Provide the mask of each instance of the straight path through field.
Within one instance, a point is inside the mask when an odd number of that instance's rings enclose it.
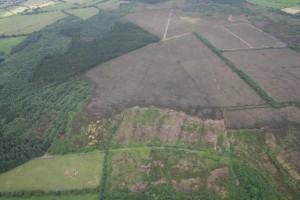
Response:
[[[194,32],[189,32],[187,33],[186,33],[175,36],[168,38],[164,39],[164,41],[165,41],[177,38],[185,36],[193,33]]]
[[[171,8],[170,12],[167,24],[165,30],[163,38],[163,40],[165,40],[167,35],[168,30],[172,15],[173,10]]]
[[[271,35],[258,28],[250,23],[248,23],[250,26],[254,28],[260,32],[273,39],[279,43],[281,44],[277,47],[287,47],[287,45],[278,39]]]
[[[241,38],[237,35],[232,32],[223,26],[221,26],[221,28],[230,33],[244,43],[251,48],[254,48],[254,46],[253,46]]]

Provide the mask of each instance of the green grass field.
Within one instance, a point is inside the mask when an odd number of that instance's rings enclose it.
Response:
[[[9,12],[4,9],[0,9],[0,18],[3,18],[8,17],[12,15],[13,15],[13,14]]]
[[[97,5],[97,7],[98,7],[103,10],[110,10],[117,9],[120,4],[120,1],[116,0],[108,0],[110,1],[106,1]]]
[[[45,4],[49,3],[49,2],[53,0],[28,0],[23,3],[22,4],[22,5],[30,7],[38,7]]]
[[[300,4],[300,0],[247,0],[250,2],[263,7],[269,7],[273,8],[278,9],[289,7],[292,7],[298,4],[299,2]]]
[[[14,38],[4,38],[0,39],[0,52],[4,52],[5,54],[9,54],[12,48],[21,42],[26,38],[24,37],[16,37]]]
[[[28,9],[27,7],[21,6],[10,6],[12,7],[8,7],[7,10],[8,10],[12,13],[16,14],[21,13]]]
[[[99,10],[98,9],[93,7],[89,7],[89,8],[76,9],[68,10],[66,12],[72,15],[78,16],[80,18],[84,20],[85,20],[99,13]]]
[[[56,196],[52,196],[54,195],[48,196],[34,197],[34,196],[26,198],[22,197],[8,197],[10,198],[3,197],[1,198],[0,196],[0,200],[19,200],[23,199],[30,200],[95,200],[99,199],[99,195],[95,194],[85,194],[83,195],[74,195]]]
[[[58,11],[70,9],[70,8],[75,7],[77,8],[78,6],[73,5],[75,4],[69,3],[60,3],[61,2],[45,7],[43,7],[39,10],[42,11],[48,11],[46,12]]]
[[[61,190],[63,191],[68,190],[90,188],[95,188],[98,186],[101,179],[102,165],[104,154],[99,152],[91,152],[93,153],[79,154],[72,154],[68,155],[51,157],[46,159],[42,159],[40,158],[32,160],[21,166],[0,175],[0,192],[11,192],[23,190],[26,191],[33,190],[52,191]]]
[[[65,17],[66,16],[64,13],[60,12],[51,12],[47,13],[43,13],[36,15],[24,15],[26,16],[17,15],[6,18],[0,19],[0,29],[3,34],[20,34],[24,33],[25,34],[40,30],[46,26],[51,24]]]

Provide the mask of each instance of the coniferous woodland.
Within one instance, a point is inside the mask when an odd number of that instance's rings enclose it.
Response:
[[[4,172],[46,152],[54,140],[61,137],[61,134],[66,132],[74,116],[82,104],[92,92],[93,85],[77,78],[79,74],[94,66],[158,40],[159,38],[132,23],[123,21],[119,18],[126,13],[126,7],[114,12],[103,12],[89,19],[84,21],[76,17],[70,16],[51,25],[38,32],[32,33],[21,43],[12,49],[10,56],[0,63],[0,167],[0,172]]]

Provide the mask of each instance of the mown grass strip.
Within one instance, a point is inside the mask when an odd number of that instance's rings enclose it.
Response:
[[[263,90],[250,76],[238,68],[227,58],[223,55],[221,51],[220,51],[212,44],[205,38],[197,33],[194,32],[193,34],[209,48],[221,59],[222,59],[225,64],[229,67],[243,80],[253,89],[254,89],[259,96],[266,101],[267,104],[273,108],[279,108],[280,106],[280,104],[278,103]]]

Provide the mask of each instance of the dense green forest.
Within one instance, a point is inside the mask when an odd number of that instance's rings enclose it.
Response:
[[[83,81],[78,77],[80,73],[100,63],[159,40],[160,39],[132,23],[124,22],[120,18],[127,10],[119,10],[115,12],[103,12],[85,21],[78,18],[70,16],[28,36],[24,41],[12,49],[11,54],[0,66],[0,134],[1,138],[0,159],[1,172],[8,170],[25,162],[29,159],[41,155],[46,152],[54,139],[60,137],[67,131],[74,116],[80,109],[82,104],[92,92],[93,85]]]

